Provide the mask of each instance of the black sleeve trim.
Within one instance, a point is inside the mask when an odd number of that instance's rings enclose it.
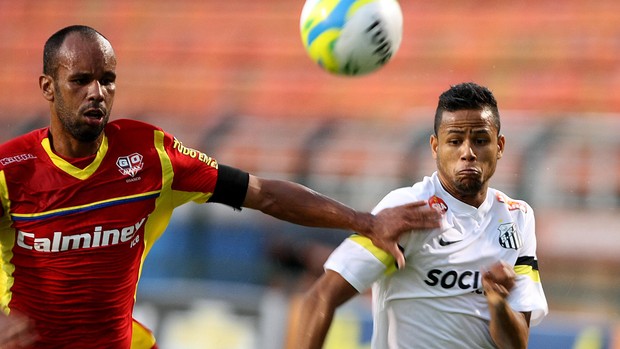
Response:
[[[520,256],[522,257],[518,257],[515,266],[520,265],[531,266],[533,270],[538,270],[538,262],[534,257],[530,256]]]
[[[214,191],[209,201],[224,204],[240,210],[245,199],[249,182],[249,174],[241,170],[226,165],[218,164],[218,175]]]

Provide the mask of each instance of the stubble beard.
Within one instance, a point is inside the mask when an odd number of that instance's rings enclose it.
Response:
[[[88,143],[96,141],[103,131],[108,119],[108,115],[104,115],[104,121],[101,125],[94,127],[81,122],[81,118],[78,113],[68,109],[61,95],[57,94],[55,97],[56,105],[56,114],[65,129],[77,140],[84,143]]]
[[[437,168],[439,173],[443,173],[443,176],[446,181],[446,184],[450,183],[450,187],[456,192],[452,195],[463,197],[472,197],[477,195],[483,188],[484,184],[481,177],[474,178],[470,177],[460,178],[455,175],[451,176],[448,174],[451,173],[449,169],[444,167],[439,158],[436,161]]]
[[[454,181],[455,189],[463,196],[469,197],[470,196],[474,196],[482,190],[483,186],[483,182],[478,178],[472,179],[474,178],[468,178],[464,179],[457,179]]]

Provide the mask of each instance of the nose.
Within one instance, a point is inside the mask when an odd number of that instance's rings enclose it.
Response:
[[[104,92],[102,87],[99,81],[97,80],[93,80],[90,85],[88,91],[88,99],[91,100],[99,101],[103,100],[103,96]]]
[[[475,152],[469,141],[465,141],[462,145],[461,154],[461,160],[468,161],[473,161],[477,159],[476,153]]]

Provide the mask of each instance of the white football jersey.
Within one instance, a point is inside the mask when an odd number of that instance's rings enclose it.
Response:
[[[397,270],[392,256],[372,245],[368,239],[358,235],[351,236],[334,251],[325,264],[325,268],[336,271],[361,293],[372,285],[374,329],[372,343],[373,349],[456,348],[495,348],[489,332],[490,315],[482,287],[481,275],[485,268],[500,260],[512,264],[517,275],[516,283],[507,300],[515,311],[531,312],[531,325],[537,325],[548,312],[547,302],[540,282],[536,253],[535,221],[532,209],[527,203],[510,199],[500,191],[490,188],[482,205],[477,208],[459,201],[445,191],[435,173],[413,186],[392,191],[372,210],[375,214],[383,209],[426,199],[429,204],[443,212],[441,228],[410,232],[400,240],[407,262],[405,269]]]

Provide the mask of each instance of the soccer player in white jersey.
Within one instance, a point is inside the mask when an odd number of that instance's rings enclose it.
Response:
[[[410,187],[397,189],[388,194],[374,209],[375,214],[386,208],[418,200],[427,200],[429,205],[443,213],[441,228],[416,230],[401,238],[400,244],[407,259],[406,267],[399,269],[390,255],[372,245],[368,239],[355,234],[343,242],[331,255],[324,266],[326,270],[304,297],[291,330],[294,349],[321,348],[337,307],[372,286],[374,328],[372,342],[372,349],[491,348],[527,348],[530,326],[539,323],[549,310],[540,281],[537,262],[534,212],[526,202],[512,199],[498,190],[489,187],[489,182],[504,151],[505,137],[500,134],[500,119],[496,100],[488,88],[472,83],[463,83],[452,87],[440,96],[435,116],[434,133],[430,138],[430,147],[437,166],[437,172]]]

